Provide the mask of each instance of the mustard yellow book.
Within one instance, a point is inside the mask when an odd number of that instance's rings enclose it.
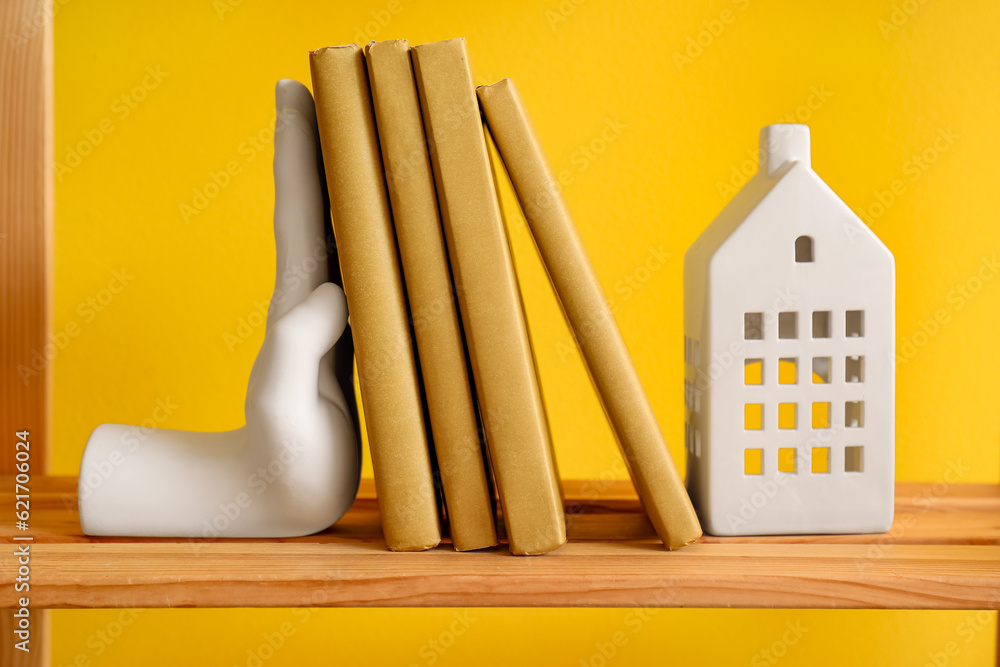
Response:
[[[309,56],[317,116],[335,236],[355,347],[357,370],[384,536],[389,549],[403,551],[429,549],[442,539],[428,442],[404,292],[363,51],[358,45],[320,48]]]
[[[423,386],[453,546],[459,552],[497,545],[493,507],[457,311],[417,93],[407,40],[369,43],[365,51],[381,153],[413,325]]]
[[[557,548],[565,542],[565,518],[557,473],[518,287],[501,215],[464,38],[413,46],[411,52],[443,225],[490,456],[511,552],[517,554],[540,554]]]
[[[495,84],[478,88],[478,94],[489,130],[513,185],[545,266],[573,331],[642,503],[658,535],[669,549],[683,546],[699,538],[702,532],[696,513],[676,467],[592,264],[577,231],[518,90],[509,78]]]

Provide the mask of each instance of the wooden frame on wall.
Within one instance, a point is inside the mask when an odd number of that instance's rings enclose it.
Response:
[[[46,472],[51,423],[52,369],[46,347],[52,316],[53,179],[53,0],[4,0],[0,5],[0,215],[0,341],[0,395],[0,421],[3,444],[0,448],[0,475],[14,473],[14,432],[25,430],[30,431],[32,474]],[[49,665],[48,611],[31,610],[31,652],[18,651],[12,639],[15,621],[13,609],[0,610],[0,666]]]

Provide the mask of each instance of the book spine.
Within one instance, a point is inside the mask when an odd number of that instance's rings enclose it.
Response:
[[[411,52],[446,239],[489,450],[510,548],[514,554],[536,554],[550,551],[565,543],[565,520],[559,483],[519,292],[501,214],[464,39],[455,39],[412,47]]]
[[[509,78],[495,84],[478,88],[478,94],[488,127],[510,177],[545,266],[564,310],[621,449],[637,491],[657,533],[668,548],[673,549],[698,539],[702,532],[697,516],[673,460],[595,271],[574,224],[517,88]]]
[[[419,362],[453,546],[459,552],[497,545],[493,504],[485,469],[482,447],[442,230],[407,40],[370,43],[365,50],[380,146],[417,347]]]
[[[391,216],[384,179],[363,52],[357,45],[317,49],[309,56],[317,113],[317,118],[338,253],[355,346],[359,383],[385,540],[391,550],[424,550],[440,543],[440,526],[422,405]]]

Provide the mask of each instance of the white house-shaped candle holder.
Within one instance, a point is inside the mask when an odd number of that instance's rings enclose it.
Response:
[[[892,526],[894,496],[894,417],[895,267],[892,253],[811,168],[809,127],[803,125],[781,124],[765,127],[760,134],[760,169],[688,250],[685,259],[685,425],[689,490],[707,532],[717,535],[739,535],[885,532]]]

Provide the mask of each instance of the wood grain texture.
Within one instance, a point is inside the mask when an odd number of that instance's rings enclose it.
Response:
[[[0,385],[0,473],[14,473],[14,431],[29,429],[33,471],[40,473],[46,470],[51,404],[51,364],[45,360],[45,346],[51,323],[53,177],[52,161],[53,97],[52,4],[45,0],[4,0],[0,5],[0,199]],[[32,610],[31,652],[16,650],[10,640],[15,623],[11,609],[0,613],[0,667],[21,667],[49,665],[48,614],[45,610]]]
[[[0,4],[0,190],[0,370],[0,396],[0,474],[13,472],[13,433],[24,428],[31,432],[33,469],[44,470],[48,437],[51,365],[45,356],[51,316],[53,176],[52,163],[52,9],[42,0],[6,0]]]
[[[50,643],[48,635],[50,626],[49,619],[49,611],[44,609],[32,610],[32,625],[31,652],[26,652],[15,649],[11,640],[15,626],[12,609],[0,610],[0,656],[0,667],[46,667],[51,664],[50,653]]]
[[[553,553],[536,557],[513,557],[502,548],[458,554],[445,545],[424,553],[389,553],[381,539],[374,488],[366,480],[354,506],[336,527],[314,536],[280,540],[190,540],[91,538],[80,534],[76,511],[75,478],[47,478],[34,481],[33,603],[46,607],[414,606],[607,606],[1000,609],[1000,487],[992,485],[952,485],[935,495],[932,485],[900,484],[897,490],[897,525],[885,535],[819,536],[779,536],[737,539],[708,537],[672,553],[658,543],[628,482],[569,482],[565,484],[571,542]],[[11,554],[0,553],[0,606],[12,605]],[[10,539],[14,528],[5,516],[0,531]],[[0,478],[0,503],[7,501],[9,485]]]

